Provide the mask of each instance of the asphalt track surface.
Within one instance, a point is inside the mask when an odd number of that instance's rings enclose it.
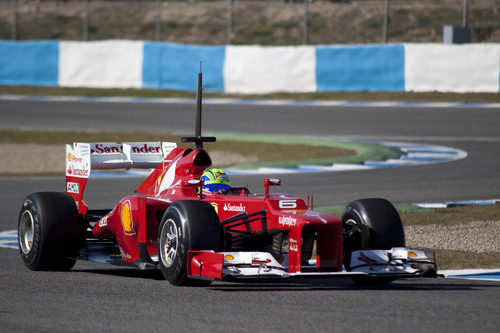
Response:
[[[79,261],[71,272],[31,272],[25,268],[16,250],[0,248],[0,331],[83,331],[96,330],[133,331],[150,329],[154,331],[354,331],[387,332],[395,331],[496,332],[500,324],[500,285],[495,282],[445,279],[401,280],[384,287],[370,288],[355,287],[348,279],[310,279],[297,281],[253,284],[215,283],[209,288],[172,287],[158,274]],[[346,172],[283,176],[282,191],[302,196],[313,193],[316,205],[345,204],[351,200],[363,197],[386,197],[394,202],[437,201],[498,198],[500,191],[500,109],[395,108],[228,106],[209,105],[204,108],[204,132],[238,132],[294,134],[446,145],[468,151],[468,158],[459,161],[415,167]],[[0,128],[174,132],[193,133],[194,105],[37,102],[13,102],[1,101],[0,106]],[[64,180],[60,178],[0,178],[0,230],[15,230],[18,211],[23,198],[32,191],[64,190]],[[122,196],[131,192],[141,181],[136,179],[94,179],[89,184],[86,196],[89,206],[97,208],[111,207]],[[249,186],[252,191],[261,191],[262,176],[233,176],[233,183]]]

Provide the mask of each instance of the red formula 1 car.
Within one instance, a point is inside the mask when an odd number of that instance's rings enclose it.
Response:
[[[202,191],[201,175],[211,164],[210,156],[203,148],[203,142],[214,142],[214,137],[201,137],[201,74],[199,78],[197,127],[195,137],[183,138],[183,142],[195,142],[195,149],[177,148],[174,143],[145,142],[139,143],[77,143],[67,146],[66,175],[66,193],[43,192],[31,194],[25,199],[20,214],[18,228],[20,253],[27,267],[33,270],[69,270],[78,259],[109,263],[134,265],[141,269],[160,269],[167,280],[174,285],[194,283],[208,283],[213,280],[240,280],[315,276],[336,277],[350,277],[360,283],[385,283],[399,277],[436,277],[436,261],[432,251],[405,248],[404,230],[399,215],[391,203],[383,199],[365,199],[352,202],[347,206],[340,220],[333,216],[311,210],[312,200],[305,201],[286,194],[270,193],[270,188],[281,185],[279,179],[263,179],[263,194],[253,194],[245,187],[232,187],[230,193],[205,195]],[[126,168],[156,168],[134,193],[121,199],[112,210],[90,210],[83,200],[83,193],[91,170]]]

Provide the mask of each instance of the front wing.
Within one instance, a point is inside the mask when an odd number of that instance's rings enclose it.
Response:
[[[190,278],[217,280],[234,280],[299,277],[360,277],[364,276],[383,277],[436,277],[436,262],[433,251],[401,248],[393,248],[389,250],[369,250],[353,251],[351,255],[350,271],[322,271],[316,267],[316,260],[311,260],[304,266],[301,272],[288,273],[286,257],[280,264],[269,252],[221,252],[217,253],[212,251],[188,251],[188,274]]]

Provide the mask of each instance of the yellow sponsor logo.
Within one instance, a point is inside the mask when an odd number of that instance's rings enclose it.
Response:
[[[122,208],[121,217],[121,221],[126,235],[136,234],[133,228],[133,223],[131,211],[131,205],[129,201],[127,201],[123,204]]]
[[[217,214],[218,214],[218,204],[216,203],[211,203],[212,206]]]
[[[70,154],[72,153],[68,153],[68,157],[67,157],[69,162],[71,162],[72,155]]]

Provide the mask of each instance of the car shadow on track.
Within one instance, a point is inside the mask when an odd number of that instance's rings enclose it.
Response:
[[[446,291],[469,290],[489,288],[499,288],[500,284],[494,282],[490,283],[486,282],[475,282],[460,280],[441,279],[421,279],[417,280],[407,279],[403,279],[381,286],[359,286],[349,279],[320,280],[314,279],[304,279],[299,282],[293,281],[280,281],[261,283],[219,283],[211,285],[209,288],[216,291],[233,292],[243,292],[294,291],[309,291],[344,290],[348,289],[355,290],[381,290],[404,291]]]
[[[109,269],[72,269],[71,272],[79,272],[96,274],[114,276],[122,277],[137,278],[157,280],[165,280],[165,279],[160,270],[150,270],[142,271],[138,269],[134,268],[113,268]]]
[[[378,286],[358,286],[351,279],[341,278],[332,279],[316,278],[302,278],[304,279],[270,280],[257,280],[250,282],[226,282],[218,281],[205,288],[216,291],[231,292],[264,292],[273,291],[277,292],[286,291],[309,291],[344,290],[348,289],[355,290],[381,290],[404,291],[433,291],[438,290],[443,291],[469,290],[489,288],[500,288],[500,284],[495,282],[439,278],[435,279],[400,279],[386,285]],[[114,267],[106,269],[73,269],[72,272],[78,272],[119,277],[124,277],[158,281],[163,280],[168,284],[160,270],[153,270],[143,271],[133,268]]]

